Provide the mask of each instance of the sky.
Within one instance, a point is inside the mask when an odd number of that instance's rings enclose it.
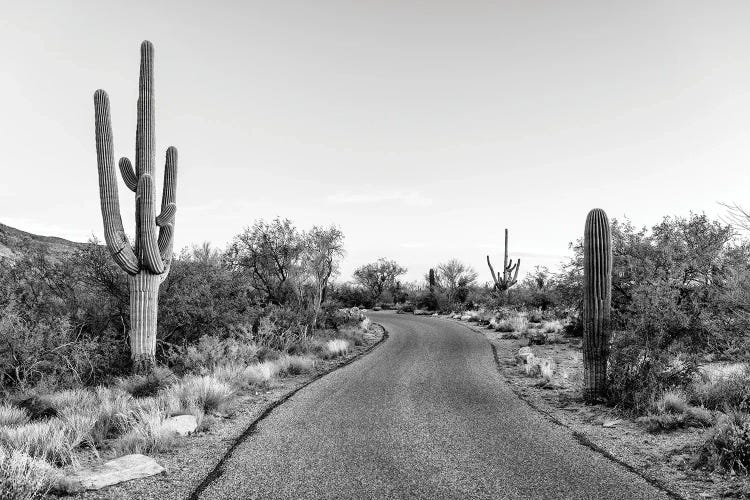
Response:
[[[568,244],[581,236],[587,211],[598,206],[615,218],[629,217],[637,226],[655,224],[664,216],[703,212],[718,217],[726,212],[717,202],[750,203],[750,1],[646,1],[310,0],[180,2],[170,1],[0,0],[0,44],[4,47],[0,83],[0,150],[4,180],[0,185],[0,222],[28,231],[85,242],[92,234],[103,239],[94,138],[93,92],[102,87],[110,95],[116,156],[133,157],[140,41],[148,38],[155,46],[157,178],[162,176],[164,152],[170,144],[179,148],[178,203],[175,244],[178,248],[207,241],[221,248],[256,219],[290,218],[300,228],[337,224],[347,237],[341,280],[349,279],[354,268],[381,257],[393,258],[408,269],[407,280],[417,280],[438,263],[456,257],[477,269],[481,281],[491,281],[484,255],[502,261],[503,228],[510,229],[510,257],[521,258],[521,276],[538,264],[553,267],[570,254]],[[134,233],[133,195],[120,183],[120,198],[126,231]]]

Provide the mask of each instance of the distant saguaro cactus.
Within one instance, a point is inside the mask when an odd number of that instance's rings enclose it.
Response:
[[[609,352],[612,268],[611,233],[608,217],[602,209],[594,209],[589,212],[586,220],[584,236],[584,325],[583,351],[584,371],[584,400],[590,403],[596,402],[606,397],[607,361]]]
[[[168,274],[172,257],[176,202],[177,150],[173,146],[167,149],[160,215],[155,213],[154,174],[155,153],[154,144],[153,46],[148,40],[141,43],[141,52],[136,137],[135,172],[128,158],[120,158],[119,168],[126,186],[135,193],[135,206],[136,222],[135,245],[131,246],[123,228],[120,212],[116,174],[114,165],[113,142],[109,98],[104,90],[97,90],[94,95],[95,130],[100,197],[106,243],[115,261],[129,275],[130,305],[130,329],[129,336],[134,373],[148,373],[154,368],[155,360],[157,314],[159,286]]]
[[[520,265],[520,259],[518,259],[514,265],[512,259],[508,260],[508,230],[506,227],[505,232],[504,259],[504,263],[502,277],[499,271],[496,273],[491,263],[489,254],[487,257],[487,262],[493,278],[494,284],[494,289],[499,293],[507,295],[509,288],[516,284]]]

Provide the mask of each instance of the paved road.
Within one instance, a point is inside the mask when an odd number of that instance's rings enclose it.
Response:
[[[576,442],[565,429],[553,425],[515,397],[496,370],[489,343],[480,334],[445,320],[384,313],[372,313],[370,318],[386,327],[391,337],[369,355],[316,381],[276,409],[260,423],[255,434],[238,446],[226,465],[226,471],[203,492],[201,499],[266,499],[339,498],[343,499],[420,498],[428,499],[497,498],[656,499],[668,497],[637,476]]]

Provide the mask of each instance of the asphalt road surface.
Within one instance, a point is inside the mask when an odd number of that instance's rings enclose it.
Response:
[[[669,497],[636,475],[577,442],[567,430],[550,423],[514,395],[496,369],[488,340],[467,328],[444,320],[383,312],[367,314],[387,329],[391,338],[368,355],[312,383],[270,413],[228,459],[224,472],[202,492],[200,499],[307,499],[311,498],[372,499],[411,498],[437,499],[490,498],[660,499]]]

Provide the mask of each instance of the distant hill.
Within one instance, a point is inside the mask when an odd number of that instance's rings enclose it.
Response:
[[[71,253],[77,249],[86,245],[86,243],[73,242],[62,238],[51,236],[42,236],[26,232],[0,223],[0,258],[8,258],[12,259],[23,253],[25,246],[25,242],[31,241],[32,243],[39,244],[46,247],[50,256],[54,259],[62,257]]]

